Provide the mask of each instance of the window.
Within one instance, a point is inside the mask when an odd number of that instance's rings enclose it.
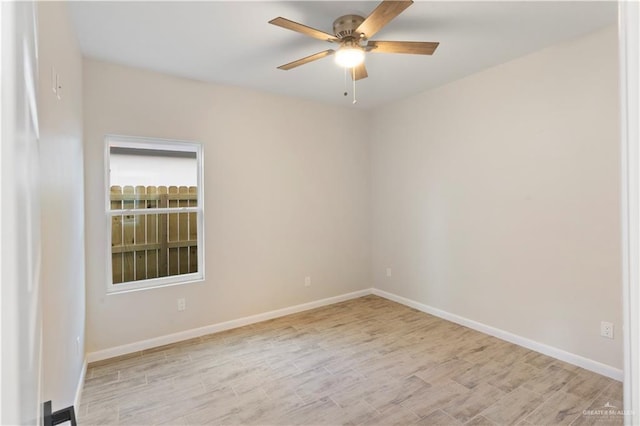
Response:
[[[111,255],[108,263],[109,291],[114,292],[200,281],[204,279],[203,246],[203,168],[202,147],[199,143],[118,136],[106,136],[106,168],[107,172],[106,209],[108,228],[108,249]]]

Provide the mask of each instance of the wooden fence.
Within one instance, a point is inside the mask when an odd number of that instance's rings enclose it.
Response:
[[[198,268],[197,243],[197,216],[196,212],[170,213],[144,213],[145,209],[157,208],[190,207],[197,206],[197,188],[182,186],[146,186],[112,186],[110,192],[111,210],[130,209],[141,210],[140,213],[112,216],[112,275],[114,284],[139,280],[197,272]]]

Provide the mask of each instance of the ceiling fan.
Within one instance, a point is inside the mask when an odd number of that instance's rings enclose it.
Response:
[[[352,69],[352,78],[356,80],[365,79],[368,75],[364,62],[365,52],[417,54],[432,55],[438,46],[439,42],[383,41],[374,41],[369,39],[412,4],[413,0],[383,0],[366,19],[358,15],[345,15],[338,18],[333,22],[333,35],[279,16],[268,23],[304,34],[321,40],[339,44],[338,50],[329,49],[280,66],[277,69],[288,70],[334,54],[336,55],[336,62],[343,67]]]

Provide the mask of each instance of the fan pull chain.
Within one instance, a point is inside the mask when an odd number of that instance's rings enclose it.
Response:
[[[344,70],[344,96],[346,97],[348,95],[347,88],[347,68],[343,68]]]
[[[357,103],[356,94],[356,84],[355,71],[355,67],[353,67],[352,69],[352,73],[353,91],[353,102],[351,103],[355,104]]]

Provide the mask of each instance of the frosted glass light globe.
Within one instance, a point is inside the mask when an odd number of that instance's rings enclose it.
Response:
[[[344,46],[337,50],[335,57],[335,62],[339,65],[345,68],[351,68],[355,67],[359,65],[364,61],[365,53],[363,49],[359,47],[349,46]]]

